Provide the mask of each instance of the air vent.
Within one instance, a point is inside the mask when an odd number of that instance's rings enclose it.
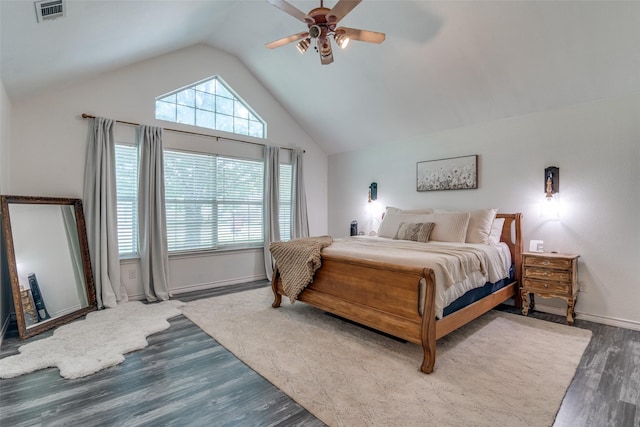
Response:
[[[46,0],[44,1],[39,1],[34,3],[38,22],[42,22],[46,20],[52,20],[66,15],[66,0]]]

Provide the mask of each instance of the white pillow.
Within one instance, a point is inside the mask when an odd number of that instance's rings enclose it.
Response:
[[[466,243],[474,243],[487,244],[493,222],[496,216],[497,209],[479,209],[470,211],[470,217],[465,240]],[[435,209],[435,213],[451,213],[453,212],[439,209]]]
[[[467,230],[469,224],[470,214],[468,213],[447,212],[449,213],[436,213],[424,215],[425,219],[420,222],[432,222],[436,224],[430,236],[430,241],[451,242],[464,243],[466,238]]]
[[[481,209],[477,210],[470,211],[470,218],[466,238],[466,243],[480,243],[487,244],[489,236],[491,232],[492,225],[496,217],[497,209]]]
[[[397,213],[388,209],[378,229],[377,233],[379,237],[394,238],[402,222],[411,223],[417,223],[434,222],[429,220],[430,214],[411,214]]]
[[[409,214],[418,214],[433,213],[433,209],[429,208],[417,209],[413,209],[407,210],[388,206],[387,208],[386,206],[386,211],[385,215],[388,213]]]
[[[492,245],[497,245],[499,244],[505,220],[505,218],[496,218],[493,222],[490,234],[488,238],[487,244]]]

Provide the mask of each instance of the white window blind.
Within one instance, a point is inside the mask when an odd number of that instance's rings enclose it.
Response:
[[[282,241],[287,241],[291,239],[292,191],[292,165],[288,164],[280,164],[280,172],[279,176],[280,180],[279,187],[279,213],[280,235]]]
[[[118,232],[119,254],[121,258],[136,257],[138,252],[138,227],[137,223],[138,211],[137,212],[138,200],[137,196],[138,188],[138,151],[135,145],[116,144],[115,148],[116,162],[117,213]]]
[[[211,155],[164,150],[165,198],[168,246],[169,252],[215,248],[216,244],[216,222],[215,207],[216,187],[216,157]]]
[[[263,243],[263,161],[225,157],[213,154],[189,152],[174,150],[164,150],[165,196],[169,252],[197,251],[246,247],[260,247]],[[117,144],[116,149],[116,166],[118,217],[118,234],[121,259],[138,255],[138,227],[137,223],[138,205],[138,151],[135,145]],[[291,233],[292,166],[287,164],[280,164],[280,205],[279,216],[282,240],[290,240]]]
[[[257,246],[263,243],[263,162],[231,158],[217,157],[218,175],[217,185],[218,241],[219,245],[248,245]]]
[[[263,162],[224,157],[214,155],[165,150],[165,193],[167,216],[167,238],[170,252],[221,248],[225,246],[259,246],[262,242],[262,194]]]

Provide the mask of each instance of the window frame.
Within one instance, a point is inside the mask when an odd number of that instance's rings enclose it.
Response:
[[[293,169],[291,164],[286,162],[281,162],[279,170],[280,174],[280,195],[279,220],[282,220],[283,215],[288,216],[289,234],[287,237],[282,232],[284,223],[280,223],[283,241],[291,238],[291,223],[292,219],[291,210],[293,194]],[[261,215],[261,240],[255,242],[232,244],[233,243],[220,244],[216,233],[217,245],[212,247],[177,250],[168,251],[170,257],[190,255],[223,253],[232,251],[261,249],[264,245],[264,228],[263,215]],[[214,158],[232,159],[260,163],[263,167],[264,159],[255,158],[216,153],[212,150],[202,151],[189,150],[172,147],[164,147],[163,152],[165,155],[167,151],[189,153],[196,155],[210,156]],[[282,193],[284,183],[282,178],[283,170],[286,174],[287,168],[290,175],[290,186],[289,201],[284,206],[282,203],[283,191]],[[139,163],[137,158],[138,154],[137,145],[126,142],[118,141],[116,145],[136,148],[136,162],[137,166],[136,170],[139,174]],[[134,253],[119,253],[120,260],[139,258],[138,247]],[[133,226],[136,232],[136,246],[139,239],[137,222],[138,210],[135,208],[135,216]],[[220,203],[216,201],[212,203],[216,208]],[[260,204],[264,210],[263,198],[261,198]],[[118,233],[118,240],[120,243],[120,233]],[[263,192],[263,185],[260,190]],[[215,221],[217,224],[217,215]]]
[[[211,202],[213,219],[212,217],[213,237],[213,246],[204,248],[197,248],[173,250],[169,250],[169,255],[180,255],[196,253],[218,252],[231,251],[242,249],[249,249],[262,248],[264,245],[263,235],[264,237],[264,225],[262,221],[263,216],[261,211],[260,220],[261,231],[260,232],[261,240],[253,242],[250,241],[238,243],[220,243],[220,216],[219,207],[226,204],[220,201],[218,195],[214,190],[214,198]],[[235,156],[224,155],[211,152],[196,152],[174,148],[165,148],[164,151],[180,152],[186,154],[209,156],[215,159],[216,163],[216,182],[218,179],[218,166],[217,161],[219,158],[227,160],[233,160],[258,163],[263,168],[264,162],[260,160]],[[261,197],[259,203],[262,209],[264,209],[263,197]],[[165,173],[165,199],[166,197],[166,175]],[[264,174],[262,169],[260,175]],[[217,187],[218,183],[213,184]]]

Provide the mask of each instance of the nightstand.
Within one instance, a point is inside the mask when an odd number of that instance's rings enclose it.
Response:
[[[534,308],[534,298],[529,299],[532,293],[544,298],[564,298],[567,302],[567,322],[570,326],[574,323],[575,307],[578,289],[578,259],[580,255],[570,254],[524,252],[522,263],[522,279],[521,294],[523,306],[522,313],[526,316],[530,308]]]

